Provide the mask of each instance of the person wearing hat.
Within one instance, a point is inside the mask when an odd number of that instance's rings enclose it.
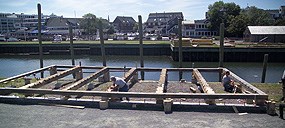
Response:
[[[124,81],[125,80],[119,77],[110,76],[112,77],[110,78],[113,83],[113,84],[114,85],[109,88],[113,91],[119,90],[117,91],[121,92],[128,92],[129,88],[128,84]],[[130,98],[126,97],[127,100],[130,100],[128,99]],[[121,99],[122,101],[122,98]]]

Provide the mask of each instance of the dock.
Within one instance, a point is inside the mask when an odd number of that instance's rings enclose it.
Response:
[[[237,75],[230,71],[230,77],[243,88],[243,93],[228,93],[224,91],[220,81],[217,81],[214,89],[211,82],[207,82],[202,74],[205,73],[213,72],[217,73],[217,77],[223,76],[222,74],[229,70],[225,68],[167,68],[115,67],[86,66],[56,65],[52,65],[43,68],[17,75],[6,79],[0,80],[0,84],[5,86],[0,88],[0,102],[5,102],[6,97],[14,97],[14,99],[40,99],[44,100],[53,98],[56,102],[61,101],[87,100],[91,102],[97,102],[100,109],[108,109],[109,105],[114,103],[118,104],[123,103],[132,104],[140,102],[141,103],[150,103],[160,105],[164,108],[165,113],[171,113],[173,104],[181,103],[192,104],[217,105],[234,104],[244,106],[264,107],[268,106],[268,95],[244,80]],[[110,75],[114,72],[119,72],[123,74],[121,77],[130,85],[129,92],[116,92],[108,91],[108,87],[112,84],[110,81]],[[182,79],[175,81],[168,81],[168,72],[180,72],[185,73],[190,72],[192,75],[192,81],[188,82]],[[142,80],[140,77],[140,72],[156,72],[160,73],[159,80],[155,81]],[[113,100],[121,97],[130,97],[130,101],[123,101]],[[44,73],[44,78],[31,78],[40,73]],[[242,100],[242,103],[236,101]],[[11,86],[13,84],[16,86]],[[180,90],[177,87],[179,86]]]

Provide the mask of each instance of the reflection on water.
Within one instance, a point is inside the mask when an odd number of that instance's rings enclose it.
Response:
[[[8,77],[29,71],[34,70],[39,68],[39,59],[35,56],[0,56],[0,77]],[[225,63],[225,67],[232,71],[244,79],[250,82],[260,82],[261,78],[262,70],[262,63]],[[140,65],[139,56],[107,56],[107,66],[118,67],[139,67]],[[170,57],[164,56],[156,56],[154,57],[144,56],[144,63],[145,67],[173,68],[177,68],[179,63],[172,61]],[[269,63],[267,70],[266,82],[276,82],[280,81],[282,73],[285,69],[285,63]],[[55,65],[71,65],[70,56],[64,56],[44,56],[44,66]],[[76,56],[75,60],[77,65],[80,61],[82,65],[87,66],[102,66],[102,58],[99,56]],[[184,62],[182,67],[218,67],[218,62]],[[160,73],[158,72],[147,72],[144,79],[151,80],[158,80]],[[206,79],[208,81],[218,81],[217,73],[201,73]],[[169,72],[168,76],[169,80],[178,80],[179,78],[178,72]],[[188,81],[192,80],[191,79],[191,72],[184,72],[182,77]],[[123,73],[115,73],[110,74],[113,75],[122,76]]]

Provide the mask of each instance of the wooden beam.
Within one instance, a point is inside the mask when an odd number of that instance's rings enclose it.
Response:
[[[52,65],[50,66],[49,66],[35,70],[25,73],[15,76],[11,77],[1,80],[0,79],[0,83],[2,83],[16,79],[21,78],[26,76],[30,76],[30,75],[44,71],[49,69],[55,66],[56,65]]]
[[[162,93],[166,92],[166,88],[167,84],[166,86],[167,82],[167,68],[166,70],[165,68],[161,70],[161,73],[160,78],[158,84],[157,90],[156,93]]]
[[[21,87],[19,88],[23,89],[35,87],[40,87],[44,85],[52,82],[59,79],[69,75],[75,72],[81,68],[78,66],[75,67],[67,70],[53,75],[42,79],[34,83],[29,84]]]
[[[215,94],[215,92],[213,90],[206,81],[203,77],[202,74],[197,70],[199,69],[193,69],[193,74],[194,76],[200,84],[201,85],[204,92],[204,93],[211,94]],[[215,104],[215,100],[212,99],[208,100],[210,99],[205,99],[205,102],[208,104]]]
[[[124,77],[124,81],[127,82],[131,79],[133,75],[137,72],[136,68],[131,68],[125,75]]]
[[[80,95],[85,96],[92,96],[113,97],[127,97],[148,98],[185,98],[206,99],[221,99],[219,98],[228,99],[267,99],[269,95],[251,94],[240,94],[226,93],[220,94],[214,93],[216,94],[196,93],[154,93],[134,92],[116,92],[96,91],[88,91],[68,90],[61,90],[43,89],[27,88],[29,89],[11,88],[0,88],[0,94],[18,93],[25,94],[49,94],[67,96],[72,95],[76,96]]]
[[[80,80],[76,82],[70,86],[67,86],[69,87],[62,89],[65,90],[76,90],[86,84],[99,77],[105,73],[108,72],[108,68],[106,67],[103,68],[95,73],[91,75],[86,78]]]
[[[225,68],[224,67],[224,72],[229,71],[230,73],[230,77],[235,81],[239,83],[247,88],[248,88],[261,95],[266,95],[266,93],[265,93],[252,85],[241,78],[232,72]]]
[[[193,74],[194,76],[200,84],[201,85],[204,92],[210,94],[214,94],[215,92],[213,90],[206,81],[198,70],[199,69],[193,69]]]

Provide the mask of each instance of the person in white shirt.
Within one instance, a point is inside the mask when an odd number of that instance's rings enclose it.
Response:
[[[125,80],[119,77],[110,76],[112,77],[110,78],[113,83],[113,85],[109,88],[113,91],[119,90],[117,91],[121,92],[128,92],[129,88],[128,84],[124,81]],[[126,97],[127,100],[130,100],[128,99],[130,98]],[[121,99],[122,101],[122,98]]]

